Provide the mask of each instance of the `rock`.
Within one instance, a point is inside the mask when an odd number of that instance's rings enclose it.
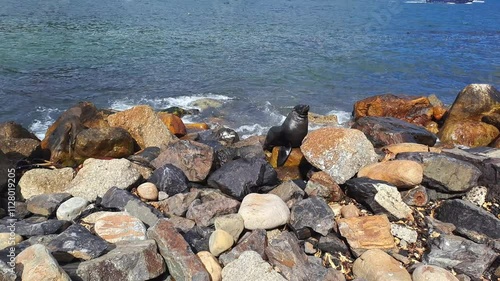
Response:
[[[495,126],[482,122],[482,117],[495,111],[500,102],[500,94],[493,86],[484,84],[470,84],[461,91],[457,96],[439,133],[440,140],[445,143],[464,145],[471,147],[487,146],[491,142],[498,136],[499,131]]]
[[[47,169],[43,169],[33,169],[26,172],[24,174],[19,181],[18,187],[23,198],[28,199],[36,195],[44,194],[59,193],[63,191],[68,184],[72,181],[75,174],[74,170],[72,168],[54,169],[55,170]]]
[[[269,192],[269,194],[274,194],[278,196],[285,202],[287,202],[291,200],[299,201],[303,198],[305,193],[295,182],[291,181],[285,181]]]
[[[186,214],[186,218],[191,219],[195,221],[197,225],[202,226],[207,226],[212,225],[215,217],[228,214],[235,213],[237,212],[240,206],[240,202],[233,199],[227,198],[220,198],[205,202],[199,205],[193,206],[188,210]]]
[[[16,279],[16,277],[15,268],[10,267],[7,263],[1,260],[0,261],[0,280],[5,281],[15,281]]]
[[[0,250],[6,249],[8,247],[14,246],[18,244],[23,241],[23,237],[19,235],[12,232],[8,233],[7,232],[3,233],[0,233]]]
[[[19,124],[13,121],[7,121],[9,122],[4,122],[0,123],[0,136],[11,139],[31,139],[39,141],[35,134],[32,133],[23,127]]]
[[[344,196],[344,195],[339,185],[333,180],[331,176],[324,172],[320,171],[313,174],[308,181],[304,190],[309,196],[318,196],[324,198],[328,202],[336,202],[341,200]]]
[[[224,127],[219,127],[212,130],[209,130],[203,131],[198,134],[198,139],[196,140],[201,142],[212,141],[217,141],[223,145],[226,146],[233,144],[239,141],[239,136],[237,132],[232,129]]]
[[[94,226],[94,230],[97,235],[103,239],[110,243],[115,243],[123,241],[142,240],[146,240],[146,228],[142,222],[138,219],[129,215],[128,213],[124,212],[120,212],[118,213],[113,213],[99,218],[96,222]]]
[[[425,263],[445,268],[453,269],[455,272],[465,274],[475,279],[479,280],[484,272],[498,256],[495,251],[485,245],[475,243],[464,238],[452,235],[442,234],[430,241],[430,251],[424,255],[423,259]]]
[[[476,186],[469,190],[463,198],[463,200],[470,202],[480,207],[481,206],[486,202],[486,196],[488,191],[487,187],[481,186]]]
[[[158,117],[167,127],[170,132],[174,135],[178,137],[181,137],[187,134],[186,129],[186,127],[180,117],[173,114],[168,113],[164,112],[158,112]]]
[[[425,222],[429,229],[429,233],[431,233],[435,231],[439,233],[448,234],[452,234],[454,230],[455,232],[456,226],[451,223],[448,223],[442,222],[429,216],[425,216]]]
[[[76,136],[75,149],[75,158],[85,159],[88,158],[98,158],[102,157],[119,158],[126,157],[134,153],[134,140],[130,134],[125,130],[121,128],[109,127],[103,128],[91,128],[83,130]]]
[[[106,191],[106,192],[102,197],[100,204],[103,207],[110,209],[116,209],[124,212],[126,204],[130,201],[140,201],[140,199],[132,194],[128,191],[117,187],[112,187]]]
[[[262,229],[256,229],[251,232],[244,235],[237,244],[231,251],[224,253],[219,256],[219,261],[225,266],[238,258],[243,252],[248,251],[252,251],[256,252],[260,255],[262,259],[267,260],[267,256],[265,250],[268,244],[268,239],[266,235],[266,231]]]
[[[414,206],[421,207],[425,206],[429,201],[429,199],[426,188],[423,186],[419,185],[407,191],[402,191],[401,193],[402,199],[404,203],[410,206]]]
[[[317,168],[329,174],[337,184],[342,184],[357,173],[360,168],[377,161],[377,156],[372,145],[361,131],[357,130],[341,128],[323,128],[311,132],[306,136],[301,146],[301,150],[308,162]]]
[[[186,232],[181,233],[184,238],[194,252],[209,251],[209,240],[210,236],[214,230],[213,228],[209,227],[195,226]]]
[[[195,131],[201,131],[210,129],[210,127],[208,124],[204,123],[186,123],[185,126],[186,126],[186,130],[190,132]]]
[[[65,280],[70,281],[71,279],[61,267],[50,253],[44,245],[37,244],[27,248],[16,257],[16,271],[20,272],[20,276],[22,280]]]
[[[74,258],[88,260],[96,258],[102,255],[108,247],[108,243],[101,238],[93,235],[85,227],[75,224],[68,228],[49,243],[47,247],[58,261],[70,261]]]
[[[430,265],[420,265],[413,271],[412,276],[413,281],[423,281],[432,280],[453,281],[459,281],[452,273],[442,268],[436,266]]]
[[[73,197],[64,202],[57,208],[56,215],[57,219],[70,221],[74,219],[87,207],[89,203],[86,199],[79,197]]]
[[[142,184],[137,187],[137,192],[140,197],[145,200],[150,201],[156,201],[158,198],[158,190],[155,184],[148,182]]]
[[[377,249],[371,249],[362,254],[358,259],[356,259],[353,265],[353,272],[355,277],[364,278],[368,281],[412,281],[410,274],[394,259],[386,253]]]
[[[430,121],[431,121],[434,113],[432,105],[427,97],[417,96],[398,96],[391,94],[385,94],[381,95],[373,96],[356,102],[354,105],[353,115],[356,120],[362,117],[368,116],[383,117],[392,117],[411,123],[424,126]]]
[[[244,228],[244,222],[243,217],[239,214],[227,214],[229,215],[225,215],[217,217],[216,216],[214,223],[216,230],[223,230],[230,234],[233,238],[234,242],[238,241],[239,237],[242,232]]]
[[[10,161],[7,157],[2,151],[0,148],[0,192],[2,192],[6,189],[7,189],[8,184],[9,172],[12,172],[12,170],[9,170],[15,168],[15,164]]]
[[[311,124],[323,126],[328,126],[332,127],[339,126],[339,124],[338,119],[336,115],[322,115],[310,112],[308,114],[308,120],[309,124]]]
[[[70,275],[75,280],[81,280],[85,281],[96,280],[109,280],[112,278],[125,281],[149,280],[159,276],[166,271],[166,266],[161,256],[157,252],[157,247],[154,240],[147,240],[143,241],[125,241],[116,244],[116,248],[98,258],[87,261],[65,265],[63,267]]]
[[[164,217],[162,213],[151,206],[145,203],[138,200],[129,200],[125,206],[124,210],[129,214],[134,217],[138,219],[148,226],[152,226],[152,225],[156,224],[157,220]]]
[[[301,161],[304,161],[304,157],[302,153],[299,148],[292,148],[292,149],[286,161],[281,165],[280,166],[287,167],[297,167],[300,165]],[[280,146],[276,146],[272,148],[272,152],[271,157],[269,160],[269,162],[273,168],[277,168],[279,165],[278,164],[278,155],[280,150]]]
[[[186,191],[188,187],[188,180],[183,171],[175,166],[171,164],[165,164],[165,165],[155,170],[151,177],[147,180],[156,185],[159,191],[164,191],[170,196]]]
[[[154,167],[159,168],[167,164],[171,164],[182,170],[190,182],[201,182],[205,180],[211,170],[214,159],[214,150],[209,146],[198,142],[186,140],[181,140],[170,143],[156,159],[152,161]]]
[[[202,251],[195,254],[199,257],[206,269],[209,273],[211,277],[211,281],[221,281],[222,279],[222,268],[216,258],[209,252],[205,251]]]
[[[339,252],[348,257],[352,256],[351,255],[349,248],[344,240],[340,239],[337,235],[336,233],[329,233],[325,236],[321,236],[320,238],[317,246],[321,251],[330,253],[331,254],[339,253]]]
[[[40,215],[48,217],[52,216],[61,203],[67,200],[72,197],[69,193],[54,193],[50,194],[44,194],[36,195],[31,197],[27,201],[27,208],[31,213]]]
[[[178,232],[182,233],[186,233],[193,229],[195,227],[195,223],[193,220],[187,219],[183,217],[175,216],[171,216],[170,215],[169,220],[174,226]]]
[[[308,262],[309,260],[310,269],[309,271],[311,275],[310,276],[310,280],[314,280],[337,281],[346,281],[346,280],[342,272],[339,271],[332,268],[325,268],[323,265],[323,261],[322,259],[315,256],[307,256]]]
[[[423,178],[423,167],[417,162],[406,160],[394,160],[392,161],[388,161],[370,164],[360,169],[357,176],[360,177],[367,177],[376,180],[385,181],[397,187],[412,187],[421,183]]]
[[[324,200],[318,197],[310,197],[308,198],[296,203],[292,208],[290,218],[290,226],[296,231],[306,228],[310,228],[324,236],[333,228],[335,224],[333,212]]]
[[[158,194],[158,201],[162,201],[167,199],[169,197],[167,193],[163,191],[159,191]]]
[[[149,166],[153,167],[151,163],[158,157],[162,150],[158,147],[147,147],[143,149],[128,157],[126,158],[134,163],[138,163],[145,166]]]
[[[263,194],[251,193],[244,197],[238,212],[242,217],[244,221],[245,228],[250,230],[259,229],[271,229],[286,224],[290,218],[290,211],[285,203],[277,195],[271,194]]]
[[[343,218],[347,218],[356,217],[360,216],[360,210],[353,204],[349,204],[347,205],[342,207],[340,211]]]
[[[426,145],[415,143],[397,143],[393,144],[390,144],[383,147],[380,149],[385,153],[387,158],[388,153],[392,158],[396,156],[397,154],[405,152],[431,152],[440,153],[441,149],[434,147],[430,147]]]
[[[389,184],[383,181],[379,181],[366,178],[354,178],[346,182],[345,187],[346,195],[354,199],[358,202],[368,207],[373,213],[378,214],[382,213],[389,215],[391,219],[400,219],[409,218],[413,215],[411,209],[402,201],[401,196],[396,187]]]
[[[46,151],[50,151],[50,161],[56,163],[60,163],[66,166],[72,166],[79,163],[74,158],[76,138],[79,133],[86,128],[91,128],[108,127],[107,121],[105,121],[102,112],[99,112],[95,106],[89,102],[80,102],[75,106],[62,113],[56,121],[48,129],[44,138],[41,143],[41,148]]]
[[[353,129],[357,129],[362,131],[372,143],[374,147],[381,147],[392,144],[399,143],[417,143],[432,146],[436,143],[437,137],[436,135],[428,131],[424,128],[398,119],[391,117],[362,117],[356,121],[352,127]]]
[[[111,127],[118,127],[127,130],[130,134],[137,142],[141,149],[152,146],[161,148],[166,146],[176,138],[169,130],[150,106],[144,105],[139,105],[127,110],[110,115],[107,119]]]
[[[436,218],[444,222],[452,223],[456,226],[475,231],[486,235],[494,239],[500,239],[500,219],[496,218],[494,215],[479,207],[469,202],[458,199],[445,201],[436,211]]]
[[[234,243],[234,239],[231,234],[225,231],[220,229],[216,229],[211,235],[209,241],[209,245],[210,253],[217,257],[218,256],[222,253],[229,249],[233,244]]]
[[[160,203],[161,207],[163,210],[164,214],[169,215],[184,216],[189,208],[193,202],[200,197],[200,192],[196,191],[192,191],[187,193],[178,193],[173,196],[166,199]]]
[[[158,246],[160,254],[162,255],[167,265],[167,267],[170,273],[175,280],[191,280],[195,281],[210,280],[210,276],[200,259],[192,252],[189,246],[182,236],[176,231],[174,226],[167,219],[160,219],[156,224],[148,229],[147,234],[148,238],[155,240]]]
[[[241,158],[227,163],[210,175],[207,182],[209,186],[220,190],[224,193],[236,199],[241,200],[248,194],[254,192],[259,192],[262,186],[274,186],[277,182],[277,175],[275,170],[264,159],[258,158]]]
[[[129,160],[124,159],[102,160],[90,158],[90,159],[85,160],[82,167],[76,176],[67,187],[65,191],[76,197],[81,197],[89,201],[94,201],[98,196],[101,197],[112,187],[117,187],[121,189],[127,189],[137,183],[141,176],[139,172],[134,168]]]
[[[391,234],[396,237],[409,243],[413,243],[417,242],[418,235],[417,231],[406,226],[394,223],[391,223]]]
[[[52,219],[46,220],[46,218],[36,217],[32,217],[30,218],[15,222],[15,233],[22,236],[27,237],[46,235],[55,233],[61,229],[65,226],[65,223],[66,222]],[[0,224],[0,233],[5,232],[11,232],[7,225]]]
[[[354,218],[337,219],[338,228],[340,233],[347,241],[351,248],[358,249],[391,249],[395,246],[393,237],[391,233],[391,225],[386,215],[374,215],[375,216],[352,217]]]
[[[239,281],[243,280],[252,281],[283,281],[287,280],[280,275],[280,274],[273,270],[272,266],[263,260],[258,253],[251,251],[246,251],[239,256],[239,258],[225,266],[222,270],[222,281]]]
[[[0,148],[10,160],[16,161],[21,160],[25,158],[43,158],[43,154],[41,148],[40,142],[38,139],[24,138],[9,138],[1,137],[2,135],[0,133]]]

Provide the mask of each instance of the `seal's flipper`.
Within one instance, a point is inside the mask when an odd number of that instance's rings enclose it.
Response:
[[[292,149],[293,148],[289,145],[290,146],[280,146],[278,151],[277,164],[278,167],[284,165],[290,154]]]

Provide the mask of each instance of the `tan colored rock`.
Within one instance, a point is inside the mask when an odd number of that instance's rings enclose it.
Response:
[[[367,138],[364,133],[356,129],[336,128],[323,128],[311,132],[306,136],[300,148],[308,162],[317,168],[329,174],[337,184],[342,184],[356,174],[360,168],[377,161],[378,157],[371,142]]]
[[[353,204],[349,204],[345,206],[343,206],[340,210],[340,212],[343,218],[348,218],[359,217],[360,215],[360,210]]]
[[[426,145],[415,143],[399,143],[395,144],[392,144],[382,147],[382,151],[383,151],[387,154],[393,154],[393,156],[397,155],[398,153],[409,152],[433,152],[440,153],[441,149],[433,147],[430,147]]]
[[[43,169],[33,169],[26,172],[24,174],[21,178],[18,184],[18,187],[24,199],[28,199],[35,195],[55,193],[61,193],[66,187],[73,179],[75,175],[75,171],[71,168],[55,169],[54,170],[48,169]]]
[[[134,152],[134,140],[130,134],[125,130],[121,128],[109,127],[105,127],[103,128],[91,128],[83,130],[77,135],[74,150],[76,159],[99,158],[124,158],[133,154]]]
[[[271,229],[286,224],[290,217],[290,211],[285,202],[279,197],[273,194],[262,194],[252,193],[245,196],[242,201],[238,213],[243,217],[245,228],[250,230],[259,229]]]
[[[304,190],[309,196],[319,196],[324,198],[328,202],[336,202],[341,200],[344,196],[344,195],[340,187],[333,179],[330,175],[325,172],[321,171],[313,174],[308,181]]]
[[[356,217],[337,219],[338,228],[341,235],[346,238],[351,248],[360,249],[391,249],[395,247],[394,238],[391,233],[391,225],[386,215],[376,215],[370,216]]]
[[[182,136],[186,135],[186,127],[183,122],[181,118],[173,114],[168,113],[164,112],[160,112],[159,111],[158,116],[161,120],[167,127],[171,133],[178,137],[182,137]]]
[[[16,259],[16,271],[20,272],[21,279],[24,281],[38,281],[42,280],[53,281],[70,281],[70,278],[63,269],[62,269],[46,247],[40,244],[36,244],[27,248],[18,255]]]
[[[362,254],[353,264],[353,272],[355,277],[360,278],[364,278],[368,281],[412,281],[410,274],[406,270],[399,262],[383,251],[376,249],[371,249]]]
[[[200,259],[203,264],[210,275],[211,277],[211,281],[221,281],[222,279],[222,268],[218,261],[210,252],[206,251],[201,251],[196,254]]]
[[[132,216],[125,212],[118,212],[113,214],[109,214],[105,216],[103,216],[96,220],[96,222],[94,226],[94,230],[98,236],[111,243],[116,243],[121,241],[140,240],[146,240],[146,228],[144,224],[138,219]]]
[[[421,183],[423,179],[423,168],[420,163],[408,160],[395,160],[391,161],[388,161],[370,164],[360,169],[358,173],[358,177],[367,177],[376,180],[380,180],[388,182],[398,187],[410,187],[415,186]]]
[[[244,229],[244,222],[243,217],[239,214],[229,214],[223,216],[217,217],[215,218],[214,225],[216,229],[224,230],[232,236],[235,242],[239,241],[238,240],[240,235]]]
[[[447,143],[459,145],[464,145],[470,147],[475,147],[486,146],[495,140],[499,135],[499,130],[495,126],[482,122],[478,121],[460,120],[455,120],[457,121],[447,123],[439,132],[439,137],[443,143]]]
[[[459,281],[459,279],[455,277],[452,273],[440,267],[432,265],[426,265],[422,264],[415,269],[412,274],[413,281],[426,281],[430,280],[449,281]]]
[[[283,182],[286,181],[297,180],[302,179],[302,175],[298,166],[282,166],[275,168],[275,169],[278,179]]]
[[[208,130],[210,128],[208,124],[204,123],[188,123],[186,124],[185,125],[187,130],[192,131],[197,131]]]
[[[210,253],[217,257],[218,256],[222,253],[229,249],[233,245],[234,241],[234,240],[233,236],[229,233],[225,231],[220,229],[216,229],[211,235],[209,239],[209,245]]]
[[[137,192],[139,196],[143,199],[151,201],[156,201],[158,198],[158,194],[159,192],[155,184],[149,182],[145,182],[137,187]]]
[[[13,233],[0,233],[0,250],[2,250],[8,247],[12,247],[23,241],[23,237],[17,234]]]
[[[303,154],[302,153],[299,148],[292,148],[290,155],[282,166],[291,167],[295,166],[295,167],[299,166],[299,165],[304,158]],[[272,168],[276,168],[278,167],[277,163],[278,155],[280,147],[276,146],[277,147],[273,147],[272,152],[271,158],[269,159],[269,163],[274,167]]]
[[[119,127],[128,131],[137,142],[141,149],[152,146],[160,147],[160,148],[164,147],[174,140],[175,136],[171,133],[165,124],[160,119],[155,111],[150,106],[140,105],[127,110],[110,115],[107,119],[111,127]]]

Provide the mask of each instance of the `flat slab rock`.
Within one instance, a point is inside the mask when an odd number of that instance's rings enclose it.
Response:
[[[386,215],[375,215],[373,216],[369,216],[346,218],[337,220],[338,228],[341,235],[346,238],[351,248],[358,249],[390,249],[395,247],[394,239],[391,233],[391,225]]]

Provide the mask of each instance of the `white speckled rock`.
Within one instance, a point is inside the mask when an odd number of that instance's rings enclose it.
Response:
[[[233,245],[234,241],[234,239],[232,235],[225,231],[218,229],[220,230],[215,230],[211,235],[209,239],[209,247],[210,251],[213,255],[217,257],[218,256],[222,253],[227,250]]]
[[[436,266],[430,265],[419,265],[414,271],[412,275],[413,281],[434,281],[432,280],[441,281],[459,281],[459,279],[455,277],[452,273],[442,268]]]
[[[143,199],[151,201],[155,201],[158,200],[158,194],[159,192],[155,184],[154,184],[150,182],[145,182],[137,187],[137,192],[139,196]]]
[[[23,198],[28,199],[36,195],[54,193],[61,193],[66,187],[73,179],[75,175],[74,169],[70,168],[65,168],[61,169],[33,169],[28,171],[23,175],[19,181],[18,186]]]
[[[209,273],[211,277],[211,281],[221,281],[222,277],[221,273],[222,269],[218,261],[210,252],[206,251],[201,251],[196,254],[199,257],[206,269]]]
[[[98,218],[94,226],[94,229],[97,235],[107,241],[107,242],[114,243],[121,241],[140,240],[146,240],[146,228],[144,224],[138,219],[132,216],[125,212],[116,212],[118,213],[102,216]]]
[[[74,179],[70,183],[65,191],[76,197],[82,197],[89,201],[94,201],[98,195],[102,197],[111,187],[116,186],[117,188],[126,189],[130,187],[137,182],[141,175],[133,166],[129,160],[125,159],[121,159],[103,160],[90,158],[85,161],[82,167]]]
[[[285,202],[279,197],[273,194],[263,194],[251,193],[244,197],[238,212],[243,217],[245,228],[250,230],[259,229],[271,229],[285,224],[289,221],[290,215],[290,211]]]
[[[284,277],[275,271],[270,264],[263,260],[261,256],[257,252],[251,251],[245,251],[235,260],[231,262],[224,267],[222,271],[222,281],[241,281],[243,280],[248,281],[287,281]]]
[[[486,200],[486,196],[488,191],[487,187],[482,186],[473,187],[473,188],[467,192],[463,199],[464,200],[468,201],[476,205],[481,207],[485,202]]]
[[[86,199],[79,197],[73,197],[62,203],[58,208],[56,212],[56,215],[57,219],[70,221],[72,220],[76,217],[86,208],[89,203]]]

